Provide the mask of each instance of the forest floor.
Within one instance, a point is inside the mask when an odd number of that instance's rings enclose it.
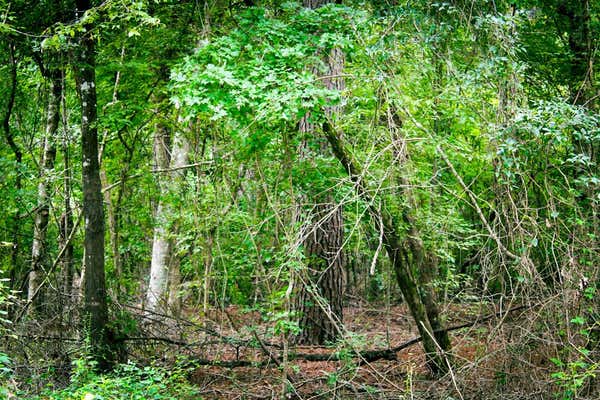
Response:
[[[273,322],[265,321],[258,312],[248,311],[235,307],[210,312],[208,317],[176,334],[188,345],[163,348],[165,360],[184,359],[187,365],[195,365],[190,375],[191,382],[198,387],[204,399],[261,399],[280,398],[285,391],[287,398],[314,399],[340,398],[389,399],[527,399],[530,394],[551,391],[549,356],[542,349],[522,347],[522,332],[527,330],[529,314],[523,310],[482,321],[483,317],[493,315],[501,311],[488,303],[462,303],[449,306],[444,312],[447,328],[479,321],[469,326],[452,332],[453,351],[451,372],[440,379],[433,379],[425,366],[425,358],[420,343],[413,344],[396,353],[397,360],[383,359],[366,363],[350,355],[349,349],[361,351],[393,348],[418,337],[418,332],[405,305],[375,307],[371,306],[349,307],[344,310],[344,319],[349,339],[344,347],[326,346],[289,346],[290,359],[287,364],[288,384],[284,385],[284,375],[280,357],[284,353],[282,337],[273,335]],[[332,355],[332,360],[310,361],[305,359],[307,354]],[[185,320],[192,320],[197,313],[190,310],[185,315]]]

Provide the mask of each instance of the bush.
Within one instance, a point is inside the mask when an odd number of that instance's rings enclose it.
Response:
[[[132,363],[120,365],[113,373],[98,376],[94,371],[93,365],[85,359],[79,359],[74,362],[74,369],[70,385],[62,390],[47,389],[40,395],[32,398],[32,400],[114,400],[118,399],[137,400],[173,400],[200,399],[197,389],[188,384],[183,370],[179,369],[169,370],[152,366],[140,367]]]

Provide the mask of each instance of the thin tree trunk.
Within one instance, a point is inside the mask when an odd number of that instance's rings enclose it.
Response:
[[[181,274],[180,269],[181,261],[179,255],[174,252],[170,260],[169,266],[168,283],[168,310],[175,316],[179,315],[181,308],[180,286],[181,284]]]
[[[17,61],[15,57],[15,44],[10,41],[8,45],[9,51],[9,57],[10,67],[9,71],[11,80],[7,103],[7,109],[3,119],[3,128],[5,137],[15,157],[16,174],[15,179],[15,189],[18,193],[22,187],[22,181],[20,168],[22,161],[22,152],[19,146],[16,142],[10,127],[10,121],[15,103],[17,84]],[[19,204],[19,194],[16,195],[16,210],[12,218],[12,230],[11,234],[12,242],[10,280],[11,288],[15,288],[17,278],[18,262],[20,246],[19,221],[20,217]]]
[[[82,116],[81,127],[82,146],[83,206],[84,228],[85,232],[84,241],[84,256],[85,274],[83,278],[84,296],[84,316],[83,321],[90,348],[90,355],[98,363],[99,370],[106,370],[111,368],[113,363],[113,355],[110,348],[109,333],[107,329],[108,315],[105,280],[104,259],[104,233],[105,233],[102,189],[99,171],[98,150],[97,112],[95,65],[95,48],[94,39],[90,33],[91,29],[87,29],[78,39],[78,45],[75,50],[76,56],[74,69],[80,99]],[[77,16],[81,18],[84,12],[91,7],[89,0],[77,0]]]
[[[410,260],[405,260],[408,268],[411,260],[418,273],[419,292],[436,341],[441,349],[447,353],[451,348],[451,342],[447,331],[443,329],[436,298],[436,294],[433,288],[433,280],[436,274],[437,264],[437,257],[433,254],[429,253],[425,248],[413,214],[416,204],[409,179],[403,171],[398,171],[398,181],[399,193],[405,203],[401,216],[408,227],[408,232],[404,247],[410,251]],[[409,160],[407,143],[400,130],[402,122],[398,117],[398,111],[388,102],[387,115],[387,124],[394,141],[394,164],[405,167]]]
[[[49,263],[47,251],[47,229],[49,218],[49,207],[50,197],[49,192],[51,185],[50,175],[54,169],[56,154],[56,139],[60,115],[60,105],[62,93],[62,83],[60,71],[51,71],[50,76],[50,92],[48,96],[48,103],[44,144],[40,174],[40,181],[38,185],[38,205],[35,216],[32,249],[32,264],[29,276],[28,295],[28,301],[32,303],[29,308],[29,312],[34,314],[43,302],[43,294],[33,295],[38,291],[42,281],[44,273],[48,271]]]
[[[66,246],[61,262],[61,269],[63,277],[63,289],[66,299],[63,303],[63,310],[69,312],[68,322],[73,314],[69,311],[72,305],[79,303],[78,292],[74,286],[74,256],[72,243],[68,243],[68,239],[71,235],[73,228],[73,212],[71,204],[71,184],[72,180],[71,171],[68,132],[68,118],[66,110],[66,101],[64,85],[65,83],[65,73],[63,69],[61,76],[62,94],[61,102],[62,104],[62,125],[63,129],[62,142],[62,148],[64,168],[63,175],[64,210],[61,218],[59,238],[59,247],[64,248]]]
[[[122,267],[121,259],[119,251],[119,241],[116,208],[111,197],[110,191],[106,190],[103,194],[104,202],[105,202],[108,216],[108,226],[111,250],[114,270],[116,274],[116,293],[120,294],[121,291]],[[101,182],[103,187],[108,187],[108,181],[105,170],[101,168],[100,175]]]
[[[206,242],[205,251],[204,262],[203,285],[203,315],[205,319],[208,314],[208,310],[210,297],[211,283],[210,284],[211,273],[213,262],[213,246],[216,229],[212,228],[209,232]]]

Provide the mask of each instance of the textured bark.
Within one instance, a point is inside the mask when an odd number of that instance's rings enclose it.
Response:
[[[304,244],[308,272],[304,277],[304,286],[297,293],[298,308],[301,313],[299,323],[302,330],[297,339],[298,343],[309,344],[320,344],[333,341],[338,337],[338,327],[342,322],[343,310],[343,296],[345,284],[344,268],[345,264],[342,251],[343,239],[343,222],[341,209],[330,202],[316,205],[316,211],[313,215],[314,222],[309,228]]]
[[[95,45],[88,26],[78,39],[78,43],[75,53],[76,58],[74,67],[82,114],[81,127],[82,161],[82,178],[84,230],[84,257],[85,273],[83,278],[84,300],[83,321],[90,348],[90,354],[98,364],[100,370],[110,369],[113,363],[113,355],[110,348],[109,339],[109,334],[107,330],[108,314],[106,294],[104,262],[104,237],[105,229],[101,180],[99,175],[98,148],[96,84],[95,69]],[[80,18],[90,7],[90,1],[80,0],[77,3],[77,14]]]
[[[56,153],[56,139],[60,115],[60,104],[62,92],[62,85],[61,74],[57,71],[53,71],[50,76],[50,92],[48,96],[48,103],[44,144],[38,188],[38,205],[35,216],[32,249],[32,261],[31,270],[29,274],[28,301],[32,302],[29,309],[29,313],[35,313],[43,302],[43,294],[39,293],[34,297],[43,279],[44,272],[48,271],[49,263],[47,251],[47,239],[46,234],[49,217],[49,191],[51,184],[50,176],[54,168]]]
[[[344,239],[342,209],[334,203],[331,195],[314,195],[308,200],[315,204],[304,242],[304,250],[307,262],[307,273],[302,276],[296,299],[296,309],[299,313],[299,326],[301,331],[295,340],[302,344],[321,344],[337,340],[343,320],[343,297],[345,289],[345,258],[342,250]],[[327,60],[328,68],[324,82],[325,86],[330,89],[340,90],[344,89],[344,81],[339,76],[344,64],[343,53],[338,49],[333,49]],[[308,120],[308,115],[300,121],[300,131],[306,133],[313,133],[317,130]],[[304,0],[304,6],[313,9],[332,2],[327,0]],[[340,107],[327,107],[326,112],[329,116],[340,112]],[[329,150],[324,140],[320,147],[320,154],[327,154]]]
[[[172,269],[179,268],[179,263],[172,263],[172,246],[169,225],[174,211],[169,203],[161,199],[156,209],[156,223],[154,234],[149,286],[146,295],[146,310],[155,311],[167,305],[168,297],[168,276],[179,277],[178,271],[173,271],[169,274],[170,264]],[[160,128],[157,132],[154,149],[156,166],[161,170],[171,169],[166,172],[161,185],[161,197],[173,193],[182,182],[186,170],[181,168],[188,164],[189,144],[181,130],[176,131],[170,156],[168,150],[168,133],[164,128]],[[176,291],[176,283],[170,288]],[[168,161],[168,168],[164,167]]]

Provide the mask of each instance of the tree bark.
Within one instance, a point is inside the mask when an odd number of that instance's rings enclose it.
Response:
[[[146,309],[153,312],[167,305],[168,299],[167,291],[169,275],[178,277],[178,271],[169,273],[170,265],[174,268],[179,268],[179,263],[171,263],[172,255],[172,245],[170,236],[172,232],[170,225],[174,211],[166,196],[175,192],[181,183],[186,171],[182,167],[188,164],[189,144],[182,130],[178,129],[173,140],[172,150],[169,158],[168,139],[168,132],[162,126],[157,132],[154,149],[155,157],[155,164],[162,170],[168,169],[161,185],[161,198],[157,207],[150,272],[150,279],[146,296]],[[167,169],[162,167],[168,165]]]
[[[335,204],[330,194],[313,196],[309,201],[315,204],[311,220],[306,228],[307,233],[304,242],[304,250],[307,262],[307,273],[302,276],[296,299],[296,309],[299,313],[299,324],[301,331],[295,340],[302,344],[322,344],[335,341],[338,337],[343,319],[343,297],[345,289],[345,259],[342,249],[344,240],[342,208]],[[342,90],[344,86],[343,78],[336,77],[343,70],[344,59],[341,50],[333,49],[327,60],[328,68],[326,75],[331,76],[323,80],[328,89]],[[304,7],[315,9],[331,2],[330,0],[304,0]],[[300,123],[300,130],[305,133],[315,133],[315,128],[308,120],[306,115]],[[339,107],[327,107],[326,112],[330,116],[340,112]],[[328,148],[325,142],[320,145],[320,154],[328,154]]]
[[[46,233],[49,219],[49,191],[51,184],[50,176],[53,170],[56,156],[56,139],[60,115],[60,104],[62,93],[62,83],[60,71],[51,71],[49,75],[50,81],[50,91],[48,97],[48,103],[44,144],[38,188],[38,205],[35,216],[32,249],[32,264],[29,276],[28,295],[28,301],[32,302],[29,309],[30,313],[34,314],[43,302],[43,293],[34,296],[42,282],[44,272],[48,271],[49,261],[47,253],[47,237]]]
[[[99,172],[98,151],[96,81],[95,72],[95,44],[90,32],[92,27],[89,26],[80,34],[75,52],[75,63],[74,68],[82,115],[81,125],[83,210],[84,224],[84,259],[85,273],[83,278],[84,298],[83,316],[84,330],[89,341],[90,355],[96,362],[99,370],[107,370],[111,368],[114,360],[109,341],[109,333],[107,329],[108,315],[105,280],[104,259],[104,235],[105,231],[102,190]],[[88,0],[79,0],[75,3],[77,7],[77,17],[80,18],[92,6]]]
[[[304,277],[303,287],[297,293],[298,308],[301,313],[299,323],[301,331],[297,339],[298,343],[307,344],[322,344],[336,340],[339,335],[339,326],[342,322],[343,313],[342,309],[345,278],[344,273],[344,260],[342,252],[343,238],[343,222],[341,208],[331,203],[331,199],[327,202],[316,206],[313,216],[314,222],[309,228],[304,244],[304,248],[307,259],[307,273]]]

